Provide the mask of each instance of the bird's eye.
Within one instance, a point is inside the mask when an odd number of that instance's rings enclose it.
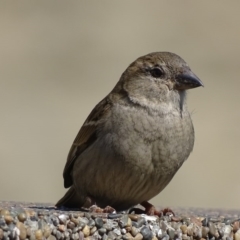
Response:
[[[162,77],[163,73],[163,72],[160,68],[154,67],[156,68],[152,68],[150,71],[151,74],[154,78],[158,78]]]

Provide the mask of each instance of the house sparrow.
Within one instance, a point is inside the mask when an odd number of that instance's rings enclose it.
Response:
[[[153,207],[147,201],[155,196],[165,188],[192,151],[194,143],[194,130],[190,115],[187,109],[186,98],[186,90],[204,85],[201,81],[190,69],[186,62],[177,55],[169,52],[154,52],[139,58],[127,68],[111,92],[101,101],[94,108],[82,126],[73,143],[69,153],[63,175],[65,188],[71,187],[60,201],[55,206],[76,207],[89,206],[94,203],[101,207],[111,206],[118,211],[128,209],[139,203],[148,208]]]

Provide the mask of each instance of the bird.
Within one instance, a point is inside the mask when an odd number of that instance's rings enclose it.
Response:
[[[130,209],[138,204],[142,204],[148,213],[153,206],[148,201],[161,192],[169,183],[193,150],[194,142],[194,129],[190,114],[187,108],[186,94],[187,90],[202,86],[202,82],[191,70],[187,63],[179,55],[169,52],[154,52],[140,57],[128,66],[111,92],[95,106],[80,129],[71,147],[63,173],[64,187],[69,188],[65,195],[56,203],[57,207],[77,208],[88,207],[94,204],[101,208],[111,207],[117,211],[122,211]]]

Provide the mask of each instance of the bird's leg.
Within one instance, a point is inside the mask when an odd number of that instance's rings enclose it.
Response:
[[[148,215],[156,215],[160,217],[166,215],[166,213],[170,213],[174,215],[175,216],[174,212],[171,209],[167,208],[164,209],[159,211],[159,210],[156,209],[153,205],[146,201],[142,202],[141,204],[145,209],[145,213]]]

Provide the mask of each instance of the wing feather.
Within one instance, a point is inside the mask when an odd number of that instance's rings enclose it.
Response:
[[[97,131],[96,131],[101,123],[103,123],[110,113],[110,109],[112,105],[109,99],[110,98],[104,98],[102,101],[97,104],[88,117],[79,131],[73,143],[69,152],[66,164],[64,170],[63,174],[64,180],[64,187],[66,188],[70,187],[73,183],[72,176],[72,170],[75,162],[79,155],[86,149],[94,142],[96,141],[97,137]]]

